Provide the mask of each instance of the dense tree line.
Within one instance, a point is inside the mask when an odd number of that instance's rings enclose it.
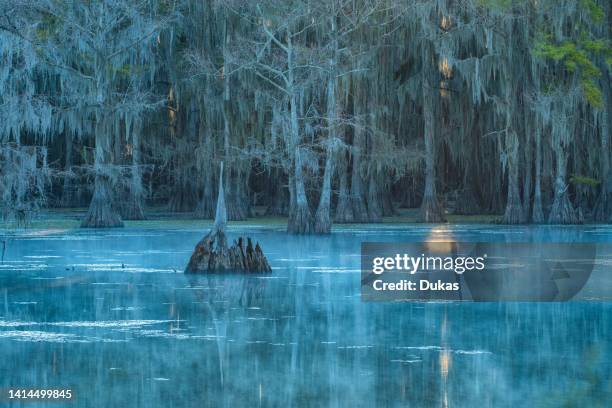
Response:
[[[549,223],[610,222],[612,218],[612,180],[610,136],[612,112],[610,31],[612,6],[607,0],[256,0],[0,0],[0,201],[4,218],[25,217],[42,207],[88,207],[83,227],[122,226],[122,219],[143,219],[145,203],[212,219],[220,160],[226,167],[224,186],[229,220],[250,218],[253,206],[265,206],[267,214],[288,216],[289,233],[329,233],[332,223],[379,222],[400,207],[420,208],[419,221],[442,222],[447,214],[500,214],[504,223]]]

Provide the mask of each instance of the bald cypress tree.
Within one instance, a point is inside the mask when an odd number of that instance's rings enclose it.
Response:
[[[302,234],[331,232],[332,222],[381,222],[399,203],[419,208],[418,219],[425,222],[442,222],[448,214],[493,213],[506,223],[609,221],[612,212],[610,50],[610,5],[603,0],[559,1],[504,0],[324,1],[212,1],[142,2],[106,0],[91,2],[17,0],[0,4],[1,112],[0,139],[11,162],[3,169],[16,169],[17,151],[37,150],[39,169],[46,150],[46,169],[64,179],[62,205],[77,205],[70,191],[87,192],[91,181],[93,197],[83,226],[119,226],[122,218],[143,218],[145,198],[172,211],[195,211],[198,217],[213,218],[217,193],[218,161],[225,162],[224,188],[228,219],[245,219],[254,204],[266,206],[270,214],[288,214],[288,232]],[[49,186],[44,183],[37,189],[48,205]]]

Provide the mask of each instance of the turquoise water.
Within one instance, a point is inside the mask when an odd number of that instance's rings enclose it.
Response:
[[[360,242],[410,242],[433,238],[494,242],[612,242],[612,227],[508,227],[484,225],[434,227],[408,226],[339,228],[329,237],[296,237],[271,229],[230,229],[230,234],[248,234],[260,242],[275,271],[268,276],[187,276],[181,273],[202,230],[132,230],[45,232],[28,231],[9,240],[0,273],[0,387],[72,388],[77,398],[64,406],[92,407],[291,406],[435,406],[462,407],[559,406],[562,402],[579,406],[609,406],[612,391],[609,374],[612,370],[612,303],[602,301],[557,303],[367,303],[360,301]],[[598,281],[588,282],[578,298],[590,300],[601,286],[610,285],[611,258],[603,257],[595,265]],[[46,406],[28,403],[22,406]]]

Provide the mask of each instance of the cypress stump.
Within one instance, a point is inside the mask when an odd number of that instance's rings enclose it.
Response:
[[[254,246],[251,239],[240,237],[229,247],[226,232],[227,214],[225,203],[223,183],[223,163],[221,163],[219,190],[214,225],[210,232],[197,244],[185,269],[185,273],[206,273],[229,272],[239,272],[262,273],[271,272],[271,267],[257,242]]]

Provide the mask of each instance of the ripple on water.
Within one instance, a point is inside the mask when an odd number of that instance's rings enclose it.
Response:
[[[456,354],[471,355],[494,354],[491,351],[477,349],[471,350],[455,349],[442,347],[440,346],[429,345],[427,346],[399,346],[393,347],[394,349],[405,350],[435,351],[442,351]]]
[[[118,320],[114,321],[75,321],[61,322],[45,323],[52,326],[67,327],[81,327],[104,328],[136,328],[153,325],[171,323],[184,322],[181,320]]]
[[[21,327],[34,326],[39,324],[40,323],[34,322],[14,321],[8,321],[0,320],[0,327]]]
[[[21,342],[37,342],[60,343],[89,343],[98,342],[111,343],[124,342],[127,340],[121,340],[97,337],[86,336],[82,336],[74,334],[64,333],[59,333],[43,331],[10,330],[8,331],[0,331],[0,339],[8,339]]]
[[[416,363],[420,363],[423,361],[420,359],[403,359],[405,360],[399,359],[394,359],[389,361],[393,363],[410,364]]]
[[[19,329],[20,330],[0,330],[0,339],[8,339],[17,341],[30,342],[79,343],[104,342],[125,342],[128,340],[120,339],[122,340],[70,333],[59,333],[50,331],[36,330],[22,330],[21,328],[36,326],[42,328],[48,328],[55,327],[67,329],[99,328],[104,329],[108,329],[121,332],[127,332],[148,337],[170,337],[178,339],[189,338],[188,334],[173,333],[172,327],[169,332],[157,329],[146,329],[152,326],[169,323],[178,325],[183,320],[127,320],[105,321],[82,321],[48,322],[8,321],[1,320],[0,323],[0,328],[4,328]]]

